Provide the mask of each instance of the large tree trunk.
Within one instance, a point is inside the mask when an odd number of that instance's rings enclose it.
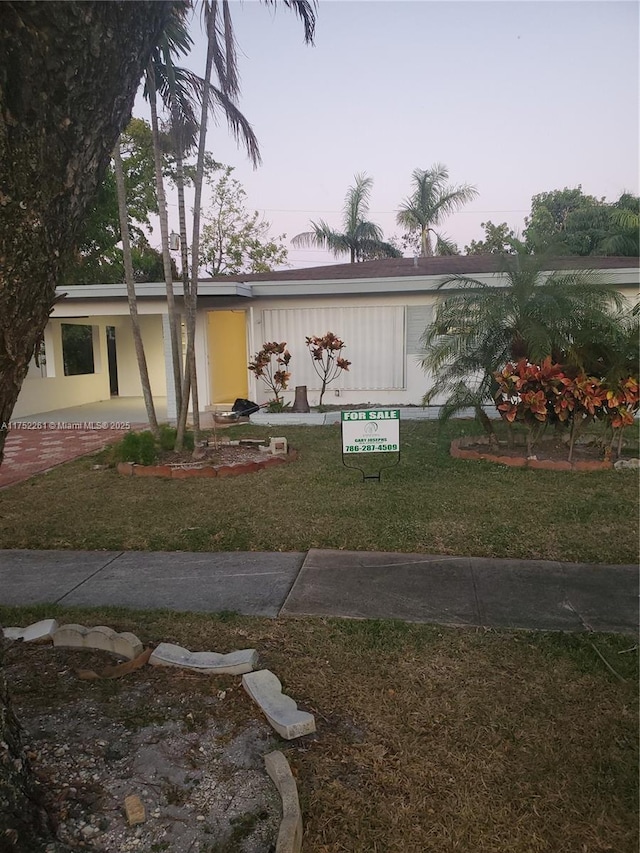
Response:
[[[149,0],[134,2],[2,2],[0,24],[0,427],[10,420],[20,388],[55,301],[55,286],[74,249],[79,229],[105,171],[116,140],[129,119],[136,90],[154,44],[170,16],[172,3]],[[39,853],[52,838],[42,811],[33,797],[35,789],[27,765],[20,751],[17,722],[11,711],[0,662],[0,852]],[[7,430],[0,428],[0,463]]]
[[[67,262],[71,259],[79,229],[105,171],[117,137],[129,119],[135,94],[153,45],[170,16],[172,3],[147,0],[136,2],[9,2],[2,2],[0,31],[0,425],[9,422],[20,388],[55,301],[55,287]],[[0,463],[7,430],[0,429]]]
[[[55,841],[51,824],[41,800],[41,794],[34,783],[32,772],[22,746],[20,726],[13,712],[2,668],[3,660],[2,642],[0,638],[0,853],[40,853],[49,845],[60,853],[67,849]]]

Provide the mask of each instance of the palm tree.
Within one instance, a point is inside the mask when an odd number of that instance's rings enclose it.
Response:
[[[239,91],[234,35],[228,0],[205,0],[204,9],[207,31],[207,53],[205,70],[202,85],[201,115],[199,125],[198,151],[195,178],[193,229],[191,254],[193,261],[189,285],[185,289],[185,298],[187,326],[187,346],[185,378],[182,391],[182,409],[179,416],[176,446],[181,442],[186,422],[189,394],[192,399],[194,442],[198,438],[199,420],[195,350],[195,332],[198,279],[198,266],[199,248],[202,187],[204,179],[205,148],[208,114],[213,92],[217,91],[232,106]],[[294,11],[303,22],[305,42],[312,43],[315,24],[315,3],[308,0],[283,0],[285,6]],[[212,86],[211,77],[214,65],[219,83],[219,90]],[[264,0],[269,5],[274,5],[276,0]],[[236,122],[240,115],[236,108]]]
[[[141,334],[140,324],[138,315],[129,231],[129,223],[126,200],[126,194],[123,167],[120,149],[120,142],[118,141],[113,152],[114,170],[117,192],[120,227],[122,244],[126,286],[135,348],[145,405],[151,431],[155,437],[159,439],[160,434],[152,396],[146,359]]]
[[[527,253],[524,244],[517,242],[517,255],[503,256],[503,280],[493,284],[463,276],[450,276],[438,288],[456,286],[437,306],[433,324],[423,334],[424,354],[421,365],[434,376],[433,385],[424,396],[424,405],[441,395],[448,396],[440,416],[446,419],[462,408],[473,407],[477,412],[484,404],[491,403],[496,386],[493,374],[511,360],[526,358],[533,363],[541,363],[548,355],[557,363],[573,363],[577,368],[584,367],[585,337],[602,336],[615,337],[618,320],[614,311],[622,311],[622,299],[612,288],[600,281],[589,271],[543,273],[545,260]]]
[[[603,240],[598,248],[601,252],[610,255],[632,256],[637,257],[639,251],[640,221],[639,198],[629,193],[624,193],[617,202],[611,205],[610,220],[610,228],[613,232]]]
[[[444,165],[437,163],[428,170],[415,169],[412,175],[413,192],[403,203],[396,217],[397,223],[411,233],[420,232],[420,253],[422,257],[435,255],[430,235],[435,234],[436,239],[435,254],[451,254],[452,245],[448,239],[435,231],[434,227],[440,224],[443,219],[459,209],[478,195],[477,189],[472,185],[448,186],[449,173]]]
[[[292,245],[305,248],[312,246],[328,249],[336,256],[349,253],[351,263],[362,261],[374,254],[380,257],[401,257],[401,251],[383,239],[383,233],[379,226],[367,220],[370,194],[374,180],[363,173],[355,175],[355,185],[348,189],[343,210],[343,232],[335,231],[325,221],[311,222],[312,231],[301,233],[292,238]]]

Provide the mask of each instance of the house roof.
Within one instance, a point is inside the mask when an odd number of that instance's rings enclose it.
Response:
[[[221,305],[221,301],[265,297],[363,296],[434,291],[441,287],[444,277],[458,275],[470,275],[491,284],[502,282],[502,258],[494,255],[475,255],[381,260],[350,264],[338,264],[294,270],[287,270],[258,274],[204,278],[199,280],[199,298],[204,306]],[[580,257],[558,258],[545,264],[545,271],[590,269],[602,272],[618,288],[638,288],[640,276],[638,257]],[[108,301],[119,301],[127,298],[125,284],[104,285],[80,285],[57,288],[58,294],[69,300],[102,299]],[[136,294],[142,301],[164,299],[166,291],[164,282],[136,283]],[[175,298],[182,299],[182,283],[174,282]]]
[[[335,264],[301,269],[232,276],[220,276],[200,279],[204,283],[239,281],[249,284],[254,282],[354,280],[361,279],[484,274],[502,271],[502,258],[497,255],[461,255],[453,256],[390,259],[353,263]],[[550,270],[575,269],[607,269],[638,268],[640,259],[627,257],[603,257],[588,256],[556,258],[545,264],[545,268]]]

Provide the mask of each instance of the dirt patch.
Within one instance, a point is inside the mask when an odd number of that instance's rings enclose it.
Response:
[[[44,792],[60,838],[73,849],[88,849],[105,853],[156,853],[160,851],[205,851],[215,853],[265,853],[275,849],[281,810],[279,795],[265,771],[263,755],[278,746],[270,727],[256,718],[237,678],[214,678],[147,667],[118,681],[81,682],[74,669],[100,669],[115,660],[108,654],[14,644],[6,650],[6,673],[11,683],[28,689],[15,691],[14,705],[23,726],[30,760]],[[130,828],[124,814],[124,799],[133,793],[141,798],[146,811],[145,823]]]
[[[258,444],[250,444],[232,445],[223,443],[214,446],[199,448],[195,455],[193,451],[186,451],[178,453],[173,451],[162,454],[158,460],[158,464],[189,464],[195,461],[210,465],[225,465],[240,464],[248,462],[260,462],[270,457],[269,453],[260,450]]]

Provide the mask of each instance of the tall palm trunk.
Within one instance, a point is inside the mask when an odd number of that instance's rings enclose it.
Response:
[[[185,186],[183,160],[183,145],[180,131],[178,131],[175,155],[176,161],[176,175],[175,180],[178,196],[179,229],[181,254],[181,276],[183,285],[184,303],[186,308],[190,291],[189,266],[186,217],[186,209],[184,187]],[[183,446],[186,423],[187,407],[181,407],[178,411],[178,426],[175,449],[180,451]],[[189,398],[191,387],[191,377],[190,368],[185,364],[184,376],[181,399]]]
[[[423,225],[421,229],[421,257],[433,257],[433,251],[430,234],[430,230],[427,225]]]
[[[178,319],[177,319],[173,286],[173,276],[169,244],[169,233],[166,198],[162,168],[162,156],[160,148],[160,144],[155,77],[152,64],[147,74],[154,158],[155,176],[161,236],[163,265],[166,289],[168,318],[169,322],[171,354],[176,405],[176,412],[181,411],[182,390],[181,351]]]
[[[187,348],[186,359],[191,385],[193,416],[194,442],[197,442],[200,428],[195,353],[195,333],[197,308],[198,268],[202,188],[204,177],[204,165],[209,99],[210,82],[216,43],[215,36],[217,6],[213,1],[210,8],[207,21],[207,52],[205,72],[203,80],[202,101],[195,183],[192,244],[191,282],[188,295],[185,290],[185,303],[187,307]],[[178,424],[177,445],[181,440],[186,423],[188,400],[183,394],[183,404]]]
[[[122,244],[126,287],[137,361],[139,370],[145,406],[150,428],[155,437],[159,439],[159,429],[154,406],[145,354],[142,339],[138,313],[129,234],[129,228],[123,168],[119,140],[114,149],[113,156]]]

